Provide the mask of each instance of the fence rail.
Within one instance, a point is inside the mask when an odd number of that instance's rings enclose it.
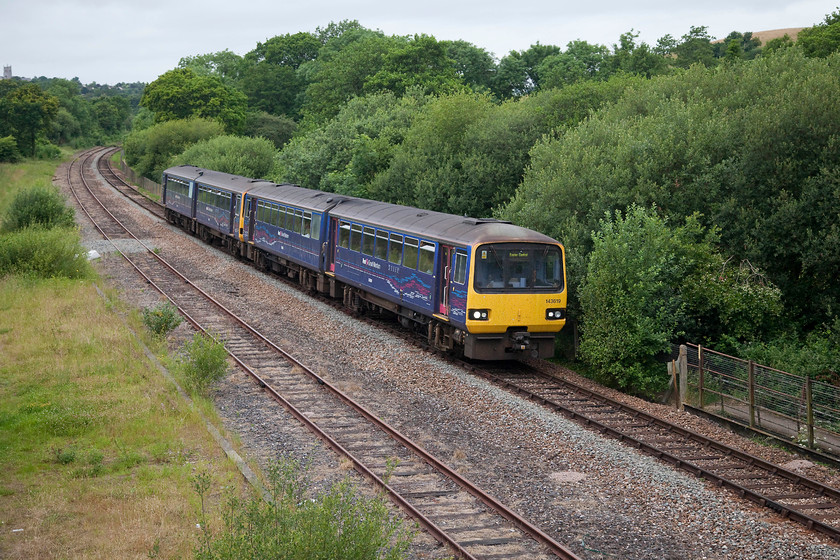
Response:
[[[840,387],[820,382],[804,376],[799,376],[714,351],[698,345],[686,344],[680,348],[680,401],[693,407],[722,416],[750,427],[791,439],[812,449],[819,449],[840,455]]]
[[[124,159],[124,154],[121,150],[119,166],[126,179],[131,183],[137,186],[148,193],[153,199],[160,200],[162,196],[162,185],[147,178],[136,174],[126,163]]]

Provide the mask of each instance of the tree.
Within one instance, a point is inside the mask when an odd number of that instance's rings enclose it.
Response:
[[[187,67],[169,71],[147,86],[141,99],[141,106],[148,108],[155,114],[155,122],[159,123],[171,120],[187,119],[193,117],[217,119],[230,131],[238,131],[244,123],[246,103],[246,96],[239,91],[225,86],[219,77],[210,75],[202,76]]]
[[[129,165],[140,174],[155,181],[159,181],[164,170],[171,166],[172,158],[181,153],[194,143],[222,135],[224,131],[222,126],[218,121],[197,118],[185,120],[171,120],[157,124],[145,129],[132,131],[125,140],[124,145],[126,160]]]
[[[247,177],[262,178],[268,177],[273,168],[276,150],[272,142],[264,138],[249,138],[226,135],[199,141],[191,145],[183,152],[172,159],[172,165],[178,165],[187,164],[213,170]]]
[[[595,45],[579,40],[569,43],[565,52],[548,56],[541,61],[537,69],[541,88],[559,87],[584,80],[607,79],[610,73],[611,61],[611,56],[608,49],[602,45]]]
[[[52,121],[57,115],[60,106],[59,101],[55,96],[45,92],[38,85],[30,83],[21,85],[12,89],[0,100],[0,122],[6,122],[5,132],[10,133],[16,139],[19,150],[25,156],[34,156],[36,138],[39,134],[47,132]]]
[[[417,35],[396,46],[383,55],[382,67],[373,75],[367,78],[363,87],[364,92],[373,93],[385,90],[391,91],[400,96],[410,89],[419,87],[425,94],[441,94],[450,93],[458,89],[463,83],[456,74],[454,61],[448,57],[445,45],[437,41],[434,37],[423,35]]]
[[[539,66],[547,57],[561,53],[561,49],[553,45],[541,45],[538,42],[525,51],[512,51],[500,61],[496,79],[492,89],[497,96],[503,99],[525,95],[540,88],[540,81]]]
[[[715,64],[714,49],[711,42],[713,38],[707,33],[708,26],[691,26],[689,32],[681,37],[683,39],[672,48],[671,53],[676,55],[675,65],[682,68],[687,68],[693,64],[698,63],[708,67]]]
[[[177,67],[184,69],[190,69],[198,75],[212,75],[218,77],[227,85],[234,85],[240,80],[245,69],[246,65],[245,59],[229,50],[225,50],[214,53],[185,57],[181,58]]]
[[[797,44],[802,47],[807,56],[812,57],[825,57],[840,50],[840,9],[826,16],[823,22],[812,27],[801,30],[797,38]]]
[[[707,336],[711,328],[718,337],[725,333],[732,337],[754,339],[757,330],[767,326],[781,311],[779,290],[764,281],[760,273],[740,274],[727,270],[726,264],[716,248],[716,234],[702,227],[695,216],[687,217],[684,225],[673,228],[657,214],[657,208],[646,209],[632,204],[625,214],[618,211],[601,220],[599,230],[593,234],[594,245],[580,292],[581,307],[583,312],[581,350],[584,359],[597,368],[605,381],[626,391],[652,398],[664,389],[668,380],[665,369],[656,357],[669,351],[670,344],[687,334],[700,343],[709,343],[709,338],[695,339],[698,323],[709,322],[700,326]]]
[[[643,42],[639,46],[634,43],[639,34],[632,29],[628,32],[624,33],[620,36],[619,45],[613,45],[613,55],[610,61],[612,72],[620,72],[647,77],[647,78],[664,73],[668,66],[664,56]]]
[[[447,57],[454,61],[456,75],[467,85],[477,92],[487,91],[491,88],[496,71],[496,65],[492,56],[485,50],[465,41],[440,41],[446,51]]]

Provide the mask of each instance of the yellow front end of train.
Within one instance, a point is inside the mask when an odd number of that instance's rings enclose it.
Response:
[[[475,248],[470,268],[467,302],[465,350],[467,354],[482,359],[510,359],[520,356],[550,358],[554,352],[554,338],[566,323],[567,292],[565,278],[565,259],[563,247],[559,243],[485,243]]]

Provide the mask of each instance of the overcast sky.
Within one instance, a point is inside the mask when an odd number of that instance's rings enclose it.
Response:
[[[352,2],[327,0],[0,0],[0,64],[12,66],[14,76],[78,78],[84,83],[150,82],[177,65],[182,57],[230,50],[242,56],[259,43],[277,35],[315,30],[334,21],[357,20],[362,26],[392,35],[430,34],[439,40],[465,40],[501,58],[513,50],[524,50],[536,42],[564,47],[576,39],[612,47],[622,33],[634,29],[640,33],[639,40],[652,45],[667,33],[679,39],[692,26],[707,26],[709,34],[720,39],[732,31],[755,31],[815,25],[836,9],[838,0],[825,1],[803,0],[706,0],[684,1],[569,0],[411,0],[359,0]]]

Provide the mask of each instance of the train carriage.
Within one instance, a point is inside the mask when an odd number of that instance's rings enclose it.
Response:
[[[208,241],[223,245],[234,255],[254,261],[261,268],[284,274],[299,281],[303,286],[340,298],[352,309],[392,312],[403,324],[424,330],[432,344],[441,349],[458,349],[468,357],[480,359],[507,359],[522,355],[547,357],[553,354],[554,337],[566,322],[565,256],[562,245],[545,235],[499,220],[468,218],[252,179],[182,165],[164,172],[164,201],[168,220]]]

